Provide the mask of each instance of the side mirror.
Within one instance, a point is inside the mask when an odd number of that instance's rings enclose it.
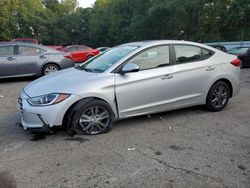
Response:
[[[124,74],[132,72],[138,72],[140,69],[138,65],[132,63],[128,63],[124,65],[121,71],[121,74]]]

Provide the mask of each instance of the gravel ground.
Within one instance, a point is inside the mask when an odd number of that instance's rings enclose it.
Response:
[[[0,80],[0,187],[115,187],[215,187],[250,188],[250,69],[243,69],[242,74],[241,94],[231,100],[226,109],[218,113],[207,112],[203,107],[196,107],[148,116],[142,116],[117,122],[110,133],[94,136],[79,136],[69,137],[63,130],[52,135],[32,135],[16,125],[19,121],[19,114],[17,104],[17,98],[20,91],[33,78]]]

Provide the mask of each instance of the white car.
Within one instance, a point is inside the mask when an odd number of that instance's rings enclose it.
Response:
[[[76,67],[61,71],[41,78],[31,83],[22,90],[19,100],[21,112],[21,121],[24,128],[48,128],[65,125],[69,133],[75,133],[95,134],[107,132],[111,129],[113,120],[183,108],[198,105],[206,105],[209,110],[214,111],[220,111],[226,106],[230,98],[239,93],[240,87],[240,61],[236,56],[227,54],[223,52],[205,45],[191,42],[162,40],[160,41],[153,41],[137,42],[125,44],[115,47],[104,53],[99,55]]]

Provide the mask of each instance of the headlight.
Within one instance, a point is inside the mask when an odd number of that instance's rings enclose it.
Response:
[[[66,94],[52,93],[53,94],[42,95],[44,96],[33,97],[26,100],[28,101],[30,105],[35,106],[42,106],[51,105],[59,103],[64,100],[70,96],[70,94]]]

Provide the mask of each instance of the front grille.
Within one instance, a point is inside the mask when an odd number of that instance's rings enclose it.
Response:
[[[23,112],[23,108],[22,99],[20,97],[18,98],[19,108],[22,115]]]

